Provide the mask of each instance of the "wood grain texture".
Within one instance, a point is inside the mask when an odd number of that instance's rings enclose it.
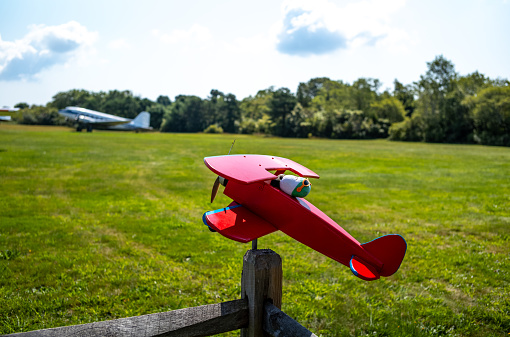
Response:
[[[277,337],[317,337],[317,336],[301,325],[278,308],[269,302],[266,302],[264,308],[264,313],[263,328],[265,332],[272,336]]]
[[[264,331],[262,327],[264,308],[264,303],[268,300],[272,302],[276,307],[280,308],[282,299],[282,262],[280,256],[273,251],[268,249],[262,250],[249,250],[245,255],[243,261],[243,268],[241,292],[242,298],[248,300],[249,316],[248,327],[241,330],[241,337],[253,337],[268,336]]]
[[[81,337],[104,336],[112,337],[129,336],[141,336],[148,337],[153,336],[164,337],[191,337],[208,336],[234,330],[240,329],[248,325],[248,305],[245,299],[244,299],[165,312],[106,321],[70,326],[6,335],[4,336],[29,337],[60,337],[66,336]]]

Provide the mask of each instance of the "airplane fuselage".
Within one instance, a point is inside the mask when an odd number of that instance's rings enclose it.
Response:
[[[363,248],[357,240],[320,210],[305,199],[292,197],[272,186],[267,182],[261,182],[245,184],[230,180],[224,189],[224,194],[265,220],[281,231],[298,241],[338,262],[348,266],[353,254],[368,262],[377,269],[382,269],[382,262]]]

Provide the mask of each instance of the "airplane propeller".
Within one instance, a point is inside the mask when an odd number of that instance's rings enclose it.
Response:
[[[218,175],[213,185],[211,196],[211,202],[212,204],[217,194],[220,183],[220,178]]]
[[[211,196],[211,202],[212,204],[217,194],[218,190],[220,184],[226,187],[228,180],[222,177],[218,176],[217,177],[213,185]],[[228,153],[229,156],[235,143],[236,139],[235,138]]]
[[[218,175],[213,185],[211,196],[211,203],[213,202],[217,194],[219,187],[220,184],[226,187],[227,183],[228,183],[228,179],[226,179]]]

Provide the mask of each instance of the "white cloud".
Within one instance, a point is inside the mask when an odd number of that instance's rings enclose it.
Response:
[[[0,80],[11,80],[30,79],[35,77],[43,70],[51,67],[57,64],[66,64],[76,53],[80,49],[92,46],[97,37],[97,33],[89,32],[87,28],[74,21],[54,26],[38,25],[33,25],[29,26],[29,33],[21,39],[13,42],[7,41],[3,41],[0,35]]]
[[[407,33],[392,27],[392,16],[405,5],[406,0],[366,0],[349,3],[343,6],[338,5],[328,0],[287,0],[282,7],[284,17],[279,38],[278,48],[282,53],[302,55],[327,53],[340,48],[352,49],[367,45],[384,44],[389,47],[401,46],[409,40]]]
[[[207,54],[207,62],[215,62],[215,64],[226,62],[226,64],[241,64],[242,60],[259,58],[267,53],[273,53],[276,41],[274,32],[263,33],[252,36],[239,37],[232,39],[223,39],[219,36],[212,33],[209,28],[194,23],[188,30],[174,30],[168,33],[155,29],[151,31],[152,35],[159,40],[162,53],[170,54],[174,57],[179,54],[189,60],[202,57]],[[204,65],[204,60],[199,62]]]
[[[124,50],[129,49],[131,48],[131,44],[124,38],[118,38],[120,39],[112,40],[108,45],[110,49],[115,50]]]
[[[152,34],[158,38],[162,43],[167,44],[185,46],[200,45],[203,49],[210,45],[213,37],[208,28],[197,24],[193,24],[190,29],[186,30],[179,30],[181,29],[174,30],[169,33],[163,33],[156,29],[152,30]]]

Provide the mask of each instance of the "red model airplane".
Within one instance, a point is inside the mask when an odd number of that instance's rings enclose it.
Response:
[[[320,178],[317,174],[305,167],[291,160],[279,157],[260,155],[229,155],[204,158],[205,165],[218,176],[214,185],[211,201],[213,201],[220,183],[225,186],[224,194],[234,200],[228,207],[207,212],[203,216],[203,221],[211,229],[230,239],[245,243],[279,230],[315,250],[349,267],[355,276],[368,281],[377,279],[381,276],[390,276],[398,270],[405,255],[407,244],[401,235],[386,235],[369,242],[361,244],[325,214],[305,199],[287,194],[274,183],[286,170],[299,175],[302,183],[301,187],[310,185],[307,178]]]

